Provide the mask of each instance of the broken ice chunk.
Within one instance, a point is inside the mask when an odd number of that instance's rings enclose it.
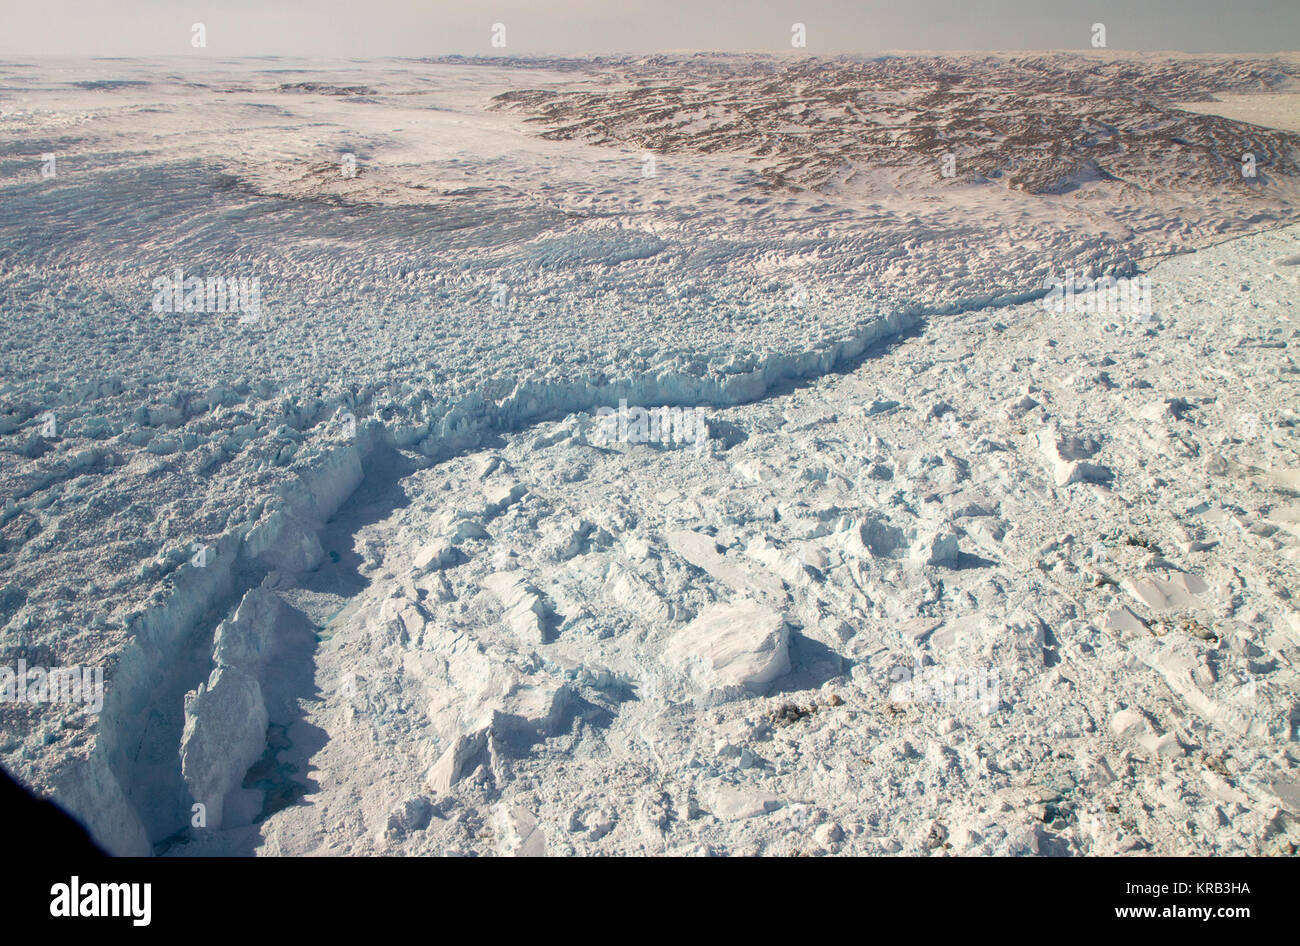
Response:
[[[788,625],[781,614],[752,601],[742,601],[732,604],[716,604],[705,608],[697,618],[673,636],[663,651],[662,658],[665,663],[684,671],[709,695],[728,698],[749,693],[765,693],[772,682],[790,670]]]
[[[494,594],[505,608],[504,622],[521,638],[536,643],[545,643],[548,623],[551,616],[551,610],[538,590],[526,582],[520,572],[495,572],[483,580],[483,586]]]
[[[458,551],[449,539],[444,537],[437,539],[423,546],[416,554],[413,560],[413,570],[418,574],[423,574],[434,570],[438,570],[456,562],[459,556]]]
[[[1114,476],[1109,469],[1096,463],[1086,462],[1085,458],[1093,455],[1098,448],[1096,442],[1090,438],[1060,437],[1054,430],[1046,429],[1039,432],[1038,439],[1040,451],[1052,468],[1056,485],[1061,486],[1084,482],[1108,483]]]
[[[781,807],[783,801],[775,794],[741,786],[723,785],[714,790],[712,800],[712,813],[722,821],[744,820],[768,813]]]
[[[1168,580],[1149,578],[1126,578],[1120,583],[1123,589],[1154,611],[1173,609],[1188,609],[1200,607],[1201,603],[1197,596],[1208,591],[1208,585],[1199,577],[1174,570]]]
[[[910,559],[920,565],[955,567],[958,561],[959,551],[957,533],[946,528],[922,534],[910,549]]]
[[[1114,632],[1123,637],[1143,634],[1147,629],[1147,624],[1128,608],[1122,605],[1108,611],[1105,623],[1106,629]]]

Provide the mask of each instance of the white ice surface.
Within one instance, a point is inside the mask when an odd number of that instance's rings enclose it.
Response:
[[[499,850],[778,850],[818,828],[822,850],[926,849],[940,811],[970,850],[1264,850],[1292,832],[1294,582],[1294,228],[1232,242],[1154,267],[1156,325],[1048,319],[1035,305],[983,310],[978,303],[1034,294],[1046,274],[1135,271],[1147,258],[1295,220],[1295,135],[1168,114],[1148,138],[1135,96],[1113,107],[1133,141],[1124,181],[1076,174],[1059,193],[939,176],[927,138],[902,145],[896,167],[835,144],[832,177],[775,190],[757,138],[706,147],[715,119],[672,132],[648,177],[642,144],[669,133],[619,97],[638,82],[670,86],[679,64],[211,63],[133,62],[0,65],[0,627],[6,656],[107,667],[109,700],[102,715],[4,707],[3,762],[79,811],[117,851],[185,839],[179,850]],[[273,732],[255,791],[291,800],[316,765],[320,797],[232,833],[179,838],[190,806],[180,761],[187,694],[210,677],[215,627],[264,579],[294,607],[278,675],[260,681]],[[797,634],[792,682],[774,704],[691,698],[688,679],[654,678],[665,636],[708,605],[740,594],[783,609]],[[889,671],[937,648],[998,671],[1017,697],[999,712],[952,724],[928,708],[901,719],[887,708]],[[1082,601],[1058,592],[1082,552],[1138,527],[1155,548],[1212,581],[1203,613],[1170,617],[1168,634],[1122,580],[1170,581],[1164,559],[1126,561]],[[1077,819],[1021,824],[1024,784],[1048,776],[1050,758],[1015,749],[1034,740],[1110,767],[1112,795],[1146,799],[1100,834]],[[721,422],[708,453],[590,445],[589,412],[620,400],[709,405]],[[179,267],[188,275],[259,277],[265,318],[245,326],[232,314],[152,312],[152,280]],[[1097,81],[1191,95],[1272,85],[1293,63],[1153,63]],[[557,124],[492,97],[516,89],[589,93],[610,140],[545,138]],[[717,84],[676,83],[725,112],[764,104],[764,64],[723,62]],[[965,65],[1010,116],[1071,115],[1077,100],[1048,93],[1018,113],[1017,73],[993,61]],[[839,121],[817,97],[854,77],[830,67],[801,79],[811,103],[777,122],[795,141]],[[1111,483],[1058,483],[1061,437],[1092,438]],[[772,754],[761,720],[814,698],[829,711],[798,719],[810,742]],[[943,61],[875,94],[923,139],[915,100]],[[1248,673],[1265,697],[1243,709],[1196,677],[1200,666],[1219,681]],[[1148,742],[1106,743],[1113,706],[1140,706]],[[468,748],[456,782],[428,803],[431,768],[458,739]],[[678,555],[669,532],[709,534],[722,550],[703,567]],[[1243,189],[1236,164],[1243,141],[1273,161],[1257,190]],[[1105,820],[1104,788],[1071,769],[1080,809]],[[1074,67],[1050,57],[1015,66],[1062,78]],[[995,141],[981,161],[1017,156],[1011,139]],[[356,154],[359,176],[340,175],[342,154]],[[57,154],[57,177],[40,177],[44,153]],[[438,568],[413,560],[436,540]],[[1185,632],[1214,626],[1214,646]],[[1205,820],[1191,843],[1179,824]],[[1057,686],[1082,695],[1059,707]]]

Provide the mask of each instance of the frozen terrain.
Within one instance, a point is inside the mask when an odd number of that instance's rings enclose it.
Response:
[[[0,703],[0,762],[76,811],[116,852],[217,853],[1292,852],[1298,836],[1300,477],[1295,363],[1300,157],[1295,122],[1254,123],[1212,114],[1228,97],[1276,103],[1296,87],[1297,58],[1042,56],[817,61],[708,56],[627,60],[330,63],[133,61],[0,64],[0,648],[7,663],[105,667],[104,708]],[[595,411],[620,404],[705,407],[710,438],[696,446],[602,440]],[[1036,298],[1065,273],[1149,277],[1151,314],[1048,312]],[[258,312],[154,311],[155,278],[257,277]]]
[[[812,384],[710,415],[717,432],[706,452],[647,444],[599,445],[585,413],[505,437],[495,445],[416,472],[384,467],[325,530],[323,542],[342,556],[303,579],[272,578],[264,588],[322,630],[283,665],[314,666],[313,689],[289,720],[278,762],[306,774],[309,799],[254,826],[188,842],[173,852],[615,853],[919,853],[1288,853],[1294,848],[1300,788],[1295,778],[1300,612],[1293,597],[1300,560],[1293,278],[1269,262],[1297,247],[1295,230],[1230,243],[1155,267],[1163,308],[1149,325],[1099,317],[1076,325],[1033,304],[950,316]],[[1106,482],[1062,482],[1058,444],[1086,454]],[[908,683],[952,672],[989,675],[931,698]],[[730,649],[703,674],[683,667],[681,647]]]

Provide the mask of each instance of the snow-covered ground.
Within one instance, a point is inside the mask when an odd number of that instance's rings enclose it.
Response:
[[[1276,852],[1295,844],[1300,447],[1295,438],[1298,136],[1274,126],[1192,115],[1173,104],[1291,88],[1295,58],[1132,60],[1045,55],[796,64],[752,58],[520,63],[77,62],[0,65],[0,399],[0,648],[7,662],[105,668],[104,708],[0,703],[3,764],[73,808],[116,851],[186,853],[466,852]],[[1035,296],[1066,273],[1149,278],[1151,312],[1049,311]],[[185,276],[257,279],[261,303],[245,312],[155,311],[158,290],[180,268]],[[704,407],[707,441],[606,436],[597,408]]]

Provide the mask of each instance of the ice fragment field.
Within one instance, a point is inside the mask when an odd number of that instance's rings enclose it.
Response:
[[[1297,447],[1295,436],[1298,134],[1211,113],[1215,98],[1284,102],[1300,68],[1295,59],[1033,55],[832,61],[731,57],[518,61],[9,62],[0,69],[0,649],[6,663],[103,668],[105,705],[0,702],[3,764],[71,808],[117,853],[1267,853],[1292,851],[1297,835]],[[1151,312],[1052,312],[1040,303],[1047,279],[1148,278]],[[706,408],[706,440],[600,437],[599,408]]]

